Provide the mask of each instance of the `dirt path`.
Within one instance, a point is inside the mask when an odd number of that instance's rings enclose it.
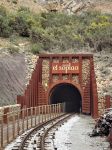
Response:
[[[91,133],[92,129],[94,126],[94,121],[90,116],[80,115],[78,120],[73,125],[70,131],[70,135],[69,136],[70,139],[72,144],[71,145],[71,149],[69,150],[109,150],[109,144],[106,140],[106,137],[89,137],[88,134]]]
[[[55,136],[54,144],[57,149],[60,150],[110,150],[109,145],[110,144],[106,141],[106,137],[91,137],[90,138],[89,133],[91,133],[93,128],[95,124],[94,120],[90,117],[92,116],[80,115],[73,115],[75,116],[70,119],[56,131]]]

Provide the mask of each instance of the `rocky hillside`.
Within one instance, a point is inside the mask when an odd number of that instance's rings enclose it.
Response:
[[[112,13],[112,1],[110,0],[68,0],[70,1],[66,0],[35,0],[2,0],[1,2],[0,0],[0,5],[2,5],[6,7],[10,11],[16,11],[21,7],[27,7],[32,11],[37,13],[41,12],[45,12],[51,10],[55,10],[62,11],[70,13],[75,13],[85,11],[89,9],[92,9],[100,11],[104,13]]]
[[[101,98],[105,96],[106,95],[110,95],[112,98],[112,53],[101,54],[97,53],[98,54],[94,54],[94,58],[95,68],[96,78],[97,84],[98,94],[99,98]]]
[[[12,104],[15,104],[17,99],[17,95],[21,95],[23,94],[27,84],[28,84],[29,79],[31,78],[31,74],[35,66],[35,64],[37,60],[37,56],[27,52],[28,53],[18,53],[10,54],[7,49],[0,49],[1,53],[0,54],[0,106]]]
[[[26,67],[24,57],[25,56],[20,54],[17,54],[13,55],[5,55],[3,56],[2,54],[2,58],[0,55],[0,105],[14,104],[16,101],[16,96],[23,93],[23,92],[25,88],[25,83],[26,71],[25,73]]]
[[[38,13],[44,11],[46,11],[44,7],[39,4],[40,3],[36,1],[38,0],[1,0],[0,3],[0,5],[4,6],[11,12],[15,11],[15,12],[22,7],[26,7],[30,9],[32,11]]]

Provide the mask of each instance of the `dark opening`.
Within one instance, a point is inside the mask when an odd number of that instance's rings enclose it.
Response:
[[[71,84],[65,83],[57,85],[52,89],[52,90],[50,94],[50,100],[51,104],[61,103],[65,102],[65,111],[68,112],[80,112],[81,110],[81,102],[82,104],[81,96],[79,91],[76,87]]]

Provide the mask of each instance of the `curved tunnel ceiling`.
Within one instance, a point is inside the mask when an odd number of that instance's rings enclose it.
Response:
[[[52,104],[61,103],[65,102],[65,111],[68,112],[80,112],[81,108],[81,103],[82,101],[81,96],[79,91],[76,87],[71,84],[66,83],[62,83],[57,85],[51,90],[50,95],[50,103]]]

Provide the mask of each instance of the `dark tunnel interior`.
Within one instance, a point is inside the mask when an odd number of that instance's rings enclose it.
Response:
[[[81,111],[81,102],[82,104],[81,96],[79,91],[76,87],[71,84],[65,83],[61,83],[63,84],[59,84],[54,87],[51,91],[50,96],[50,103],[52,104],[61,103],[65,102],[65,111],[68,112],[77,112],[77,113]]]

